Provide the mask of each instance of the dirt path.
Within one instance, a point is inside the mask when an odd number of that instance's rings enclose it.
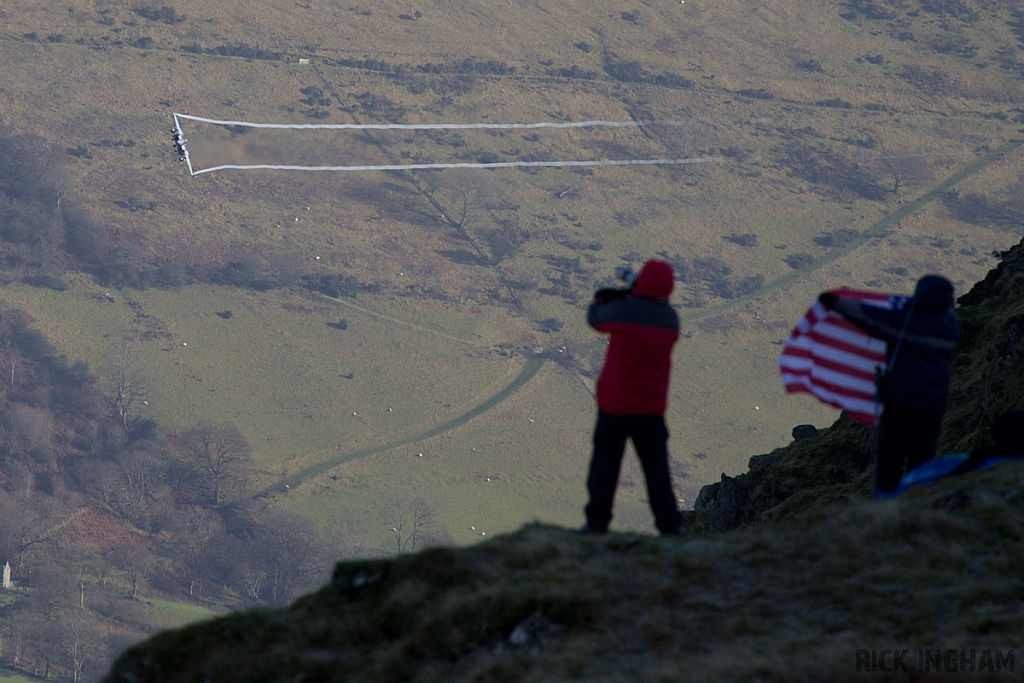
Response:
[[[693,322],[718,315],[768,295],[784,290],[809,274],[867,244],[870,240],[884,236],[891,227],[915,213],[964,180],[985,168],[993,161],[1016,151],[1024,145],[1024,140],[1014,140],[994,151],[989,153],[962,169],[920,196],[877,222],[864,232],[861,238],[844,247],[833,250],[804,268],[798,269],[766,284],[760,289],[748,295],[741,296],[723,303],[680,316],[680,322]]]
[[[770,294],[783,290],[807,275],[867,244],[871,240],[884,235],[888,229],[921,209],[965,179],[985,168],[996,159],[1009,154],[1024,146],[1024,140],[1013,141],[973,162],[920,196],[874,224],[859,239],[843,248],[833,250],[813,263],[768,283],[756,292],[721,304],[680,316],[681,322],[691,322],[718,315]],[[511,396],[536,375],[545,362],[543,357],[529,357],[518,376],[509,384],[494,395],[457,417],[428,430],[394,441],[334,457],[301,470],[254,494],[252,498],[270,497],[284,491],[286,487],[294,487],[347,462],[421,441],[454,429],[491,409]]]
[[[488,411],[513,395],[540,371],[546,359],[539,356],[527,357],[519,374],[507,385],[498,392],[459,416],[425,431],[397,440],[337,456],[308,467],[281,479],[274,484],[252,495],[252,499],[270,497],[284,491],[286,487],[295,487],[344,463],[403,446],[410,445],[434,437],[463,425],[472,419]]]

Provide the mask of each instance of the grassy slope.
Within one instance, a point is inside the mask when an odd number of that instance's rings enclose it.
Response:
[[[247,249],[286,253],[300,270],[354,273],[385,285],[381,297],[361,296],[356,304],[393,318],[489,346],[576,343],[592,355],[601,348],[579,318],[586,295],[629,252],[722,257],[741,275],[761,273],[770,283],[793,273],[782,259],[792,253],[826,254],[812,240],[821,230],[869,230],[927,188],[910,188],[883,203],[824,197],[777,165],[793,145],[828,143],[850,158],[911,151],[931,155],[938,183],[970,165],[977,151],[1002,146],[1017,128],[987,114],[1005,112],[1020,96],[1021,84],[996,66],[998,47],[1013,42],[1004,8],[984,6],[978,26],[948,20],[980,47],[974,60],[937,54],[926,45],[942,32],[938,18],[923,12],[911,22],[918,41],[895,41],[880,22],[840,20],[832,3],[748,8],[638,4],[639,22],[624,21],[619,10],[559,4],[440,2],[424,8],[419,21],[399,20],[403,3],[374,3],[370,15],[334,6],[175,3],[181,23],[148,22],[119,2],[58,12],[17,1],[5,11],[1,49],[18,94],[4,99],[5,117],[21,131],[41,134],[60,148],[89,142],[95,158],[76,161],[71,172],[96,215],[116,233],[138,239],[144,251],[218,260]],[[251,439],[267,483],[296,468],[424,431],[460,414],[506,384],[523,361],[352,309],[290,293],[258,295],[201,286],[177,292],[122,292],[113,306],[88,298],[96,289],[80,281],[69,294],[8,287],[4,300],[32,312],[67,354],[98,364],[134,313],[119,303],[128,297],[165,322],[172,338],[147,343],[148,356],[163,387],[152,413],[174,430],[202,417],[235,421]],[[567,238],[604,244],[573,282],[575,302],[527,291],[518,317],[487,304],[501,280],[494,268],[454,264],[436,252],[466,247],[437,218],[411,221],[403,201],[422,214],[433,211],[410,183],[380,174],[184,176],[166,142],[171,111],[267,121],[303,121],[300,87],[332,87],[346,107],[361,93],[375,92],[409,108],[408,121],[533,121],[560,117],[629,120],[628,106],[641,103],[658,117],[693,119],[700,151],[735,145],[751,156],[745,163],[668,168],[604,168],[586,177],[561,169],[484,173],[493,194],[514,205],[533,238],[500,269],[507,276],[541,283],[558,272],[539,257],[582,255],[563,244]],[[749,454],[784,443],[794,423],[830,421],[833,415],[808,400],[783,396],[774,368],[777,345],[817,291],[839,284],[906,290],[923,270],[942,270],[959,283],[973,282],[989,264],[984,255],[1013,241],[998,229],[962,226],[932,202],[906,218],[888,235],[788,282],[786,288],[719,311],[686,311],[671,404],[674,455],[689,475],[680,493],[690,503],[701,484],[742,469]],[[345,466],[335,479],[291,493],[287,504],[329,516],[362,514],[370,536],[397,478],[440,503],[449,534],[465,543],[469,525],[505,531],[533,518],[569,524],[578,516],[592,407],[584,385],[572,373],[550,366],[519,396],[432,443],[444,473],[427,485],[397,451]],[[445,106],[431,90],[418,95],[376,73],[319,64],[316,71],[294,63],[300,55],[325,59],[374,57],[398,64],[498,58],[518,68],[516,78],[479,78],[474,89]],[[667,151],[635,130],[549,135],[534,144],[515,134],[466,133],[467,147],[489,153],[547,151],[560,158],[663,156]],[[602,50],[695,80],[692,91],[547,78],[546,65],[600,70]],[[291,64],[165,52],[193,41],[209,46],[245,43],[288,53]],[[997,193],[1020,173],[1019,153],[996,161],[957,186]],[[648,528],[639,486],[626,486],[618,518],[624,528]],[[550,418],[527,442],[503,436],[512,409]],[[395,135],[388,150],[448,161],[450,149]],[[943,92],[930,92],[901,76],[907,64],[942,70]],[[456,483],[479,471],[498,474],[509,493]],[[432,287],[455,300],[441,303],[399,296],[407,285]],[[759,246],[749,250],[723,241],[723,235],[757,232]],[[566,322],[560,333],[538,333],[531,321],[554,316]],[[338,142],[357,159],[382,159],[378,148]],[[133,195],[158,210],[129,212],[113,204]],[[733,91],[761,87],[777,95],[773,102],[736,96]],[[154,39],[154,51],[110,44],[146,36]],[[194,155],[210,154],[201,127],[194,127]],[[834,97],[854,104],[848,111],[814,104]],[[133,148],[98,146],[98,140],[131,138]],[[583,198],[556,200],[558,190],[583,187]],[[346,333],[325,327],[340,315],[353,322]],[[525,458],[535,481],[510,465]],[[870,138],[878,143],[872,151],[847,141]],[[351,122],[336,106],[326,121]],[[893,112],[866,111],[862,104],[886,104]],[[307,307],[313,313],[288,313],[285,302]],[[856,59],[883,53],[883,66]],[[212,314],[225,308],[237,314],[225,322]],[[817,59],[820,72],[796,66]],[[21,38],[34,31],[42,43]],[[45,42],[59,32],[66,42]]]
[[[845,680],[1018,680],[1021,584],[1018,573],[1024,535],[1024,462],[1004,463],[923,486],[888,501],[871,501],[871,470],[844,481],[835,474],[858,452],[867,430],[842,419],[817,440],[799,442],[752,462],[748,478],[756,483],[747,529],[725,533],[698,533],[710,513],[690,512],[686,518],[695,534],[687,539],[658,539],[643,535],[582,536],[565,529],[536,524],[468,548],[440,548],[392,560],[340,563],[328,584],[285,609],[244,612],[159,635],[125,653],[104,680],[108,683],[215,679],[229,671],[232,680],[418,681]],[[993,416],[1021,402],[1019,370],[1024,354],[1019,345],[1006,352],[1022,309],[1024,241],[1004,255],[1002,264],[960,302],[967,335],[957,354],[946,439],[977,446]],[[863,650],[906,650],[905,668],[886,673],[893,657],[871,673],[856,667]],[[921,651],[940,652],[941,664],[922,667]],[[781,506],[769,494],[795,488]]]
[[[307,676],[326,681],[619,680],[860,680],[855,667],[858,649],[906,648],[908,670],[886,680],[919,680],[917,649],[977,649],[975,666],[980,666],[983,650],[1019,651],[1019,585],[1012,568],[1020,561],[1022,467],[1009,464],[885,503],[859,501],[749,531],[676,542],[626,534],[591,540],[553,527],[532,527],[470,548],[435,550],[387,563],[340,564],[331,583],[285,610],[239,613],[205,624],[162,634],[123,655],[105,681],[188,681],[225,675],[239,682]],[[969,672],[945,680],[1015,680],[1003,664],[1001,674]],[[528,639],[519,647],[511,635],[521,623]]]
[[[32,683],[41,679],[34,678],[15,673],[0,671],[0,683]]]
[[[157,598],[145,598],[145,603],[147,607],[147,614],[155,626],[162,628],[178,628],[193,623],[210,619],[215,614],[202,606],[190,605]]]

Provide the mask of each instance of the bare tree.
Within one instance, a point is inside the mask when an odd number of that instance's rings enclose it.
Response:
[[[39,607],[40,613],[46,621],[56,620],[58,614],[73,605],[77,596],[75,576],[70,572],[69,568],[56,564],[44,564],[37,567],[33,575],[33,582],[32,591]]]
[[[64,218],[61,204],[67,195],[71,184],[70,178],[65,167],[51,161],[47,165],[42,178],[42,185],[48,189],[40,192],[45,196],[41,197],[42,203],[52,202],[52,218],[45,227],[37,233],[38,262],[41,267],[46,265],[50,254],[58,248],[64,238]]]
[[[23,659],[33,626],[34,617],[30,614],[23,601],[19,601],[3,611],[5,615],[1,623],[7,643],[4,653],[4,659],[10,661],[14,668],[20,668],[23,663]]]
[[[918,156],[906,155],[898,155],[884,158],[879,161],[880,171],[888,177],[891,182],[891,188],[889,192],[895,195],[899,194],[899,190],[903,187],[925,185],[935,180],[934,171],[924,159]]]
[[[259,600],[262,591],[264,590],[267,577],[264,571],[258,567],[243,563],[236,568],[236,578],[247,596],[255,600]]]
[[[383,554],[380,548],[368,546],[362,536],[362,532],[351,517],[340,515],[335,515],[330,518],[325,526],[326,532],[326,548],[329,557],[336,561],[370,557],[378,557]]]
[[[107,365],[107,376],[113,405],[127,433],[131,431],[130,425],[138,416],[141,409],[153,396],[154,383],[140,353],[137,339],[134,333],[127,332],[122,335],[119,345],[109,359]]]
[[[207,510],[192,511],[184,515],[182,528],[177,537],[175,543],[177,556],[185,572],[185,578],[189,585],[189,596],[201,597],[204,582],[213,572],[222,551],[226,545],[226,536],[223,524],[218,516]]]
[[[14,560],[14,566],[21,568],[27,554],[48,541],[52,531],[68,518],[67,510],[62,502],[52,497],[29,490],[25,493],[17,496],[12,496],[0,490],[0,548],[6,549],[8,556]]]
[[[130,598],[136,598],[139,584],[147,579],[155,566],[155,559],[150,551],[141,543],[130,541],[112,550],[112,558],[116,566],[125,573],[130,585]]]
[[[258,527],[250,537],[246,552],[248,556],[248,571],[243,578],[250,595],[275,603],[290,600],[303,588],[315,581],[324,578],[327,573],[324,548],[317,538],[311,521],[305,516],[288,510],[274,509],[265,514]]]
[[[424,174],[423,179],[427,197],[438,211],[443,222],[463,232],[474,228],[481,224],[486,215],[486,209],[493,192],[491,184],[478,173],[456,171],[454,172],[435,172]]]
[[[6,419],[9,443],[13,454],[27,460],[36,462],[51,470],[56,467],[56,458],[53,444],[54,422],[52,414],[46,407],[33,407],[22,403],[12,402],[5,414]],[[31,457],[24,458],[25,454]]]
[[[33,654],[43,660],[43,669],[41,675],[44,680],[49,680],[51,671],[51,665],[55,664],[59,667],[65,655],[64,628],[59,621],[45,619],[34,622],[30,637],[32,641],[31,645]],[[38,661],[35,666],[38,667]]]
[[[390,532],[393,536],[393,547],[397,554],[413,553],[420,548],[439,543],[446,539],[446,535],[437,518],[437,507],[435,503],[424,496],[416,496],[410,499],[403,499],[388,509],[387,514],[391,520]]]
[[[150,522],[158,507],[157,502],[169,495],[166,484],[167,467],[163,455],[155,448],[133,448],[119,454],[116,459],[116,467],[119,475],[117,493],[114,503],[117,509],[127,520],[140,527],[151,528]]]
[[[72,683],[80,683],[87,678],[86,674],[101,673],[97,669],[105,663],[109,655],[106,651],[102,628],[94,614],[86,610],[77,610],[62,619],[63,663],[70,672]]]
[[[234,424],[227,422],[218,425],[208,421],[202,421],[182,435],[180,442],[183,455],[195,475],[201,492],[212,505],[220,506],[227,498],[243,492],[251,473],[253,461],[250,444]]]
[[[85,609],[86,588],[92,585],[94,581],[97,582],[97,569],[102,559],[95,546],[87,542],[82,542],[75,538],[69,538],[65,536],[57,545],[56,550],[61,564],[73,571],[79,609]]]

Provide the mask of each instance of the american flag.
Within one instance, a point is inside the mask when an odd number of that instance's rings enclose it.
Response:
[[[885,367],[886,342],[870,336],[838,313],[827,309],[816,300],[785,341],[779,364],[783,382],[788,393],[803,392],[810,393],[825,403],[846,411],[856,420],[865,424],[874,425],[881,406],[875,399],[876,372]],[[901,308],[907,297],[878,293],[842,289],[830,292],[837,296],[859,300],[862,304],[889,308]]]

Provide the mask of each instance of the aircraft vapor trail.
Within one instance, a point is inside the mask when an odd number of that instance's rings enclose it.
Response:
[[[693,123],[688,121],[611,121],[553,122],[499,124],[485,123],[455,124],[438,123],[434,124],[281,124],[220,120],[175,113],[175,117],[219,125],[241,126],[257,128],[288,129],[384,130],[426,130],[449,129],[522,129],[555,128],[610,127],[636,127],[662,125],[684,126]]]
[[[594,160],[572,161],[519,161],[484,163],[471,163],[467,162],[449,163],[393,165],[341,166],[306,166],[261,164],[251,165],[221,165],[196,171],[191,175],[197,175],[214,171],[230,169],[243,170],[267,169],[274,170],[327,171],[376,171],[475,168],[547,167],[651,165],[675,165],[730,161],[728,157],[704,157],[703,158],[673,159]]]

